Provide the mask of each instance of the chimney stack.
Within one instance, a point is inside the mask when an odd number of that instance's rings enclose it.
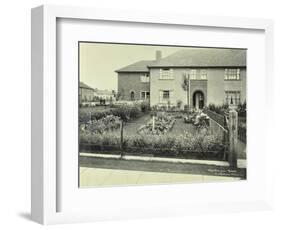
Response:
[[[156,61],[160,61],[162,57],[162,54],[160,50],[157,50],[156,53]]]

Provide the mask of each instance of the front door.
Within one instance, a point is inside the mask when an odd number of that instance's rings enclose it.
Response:
[[[203,109],[204,105],[204,96],[202,92],[200,91],[196,91],[193,95],[193,108],[199,109]]]

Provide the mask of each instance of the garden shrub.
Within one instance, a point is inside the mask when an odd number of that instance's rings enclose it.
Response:
[[[86,124],[90,122],[88,121],[99,120],[110,115],[118,116],[120,118],[124,121],[126,121],[140,117],[142,113],[140,105],[136,104],[132,105],[128,105],[123,105],[105,108],[104,110],[98,111],[94,108],[88,107],[90,108],[80,108],[79,119],[80,124]]]
[[[117,107],[113,110],[110,112],[114,115],[120,117],[123,121],[127,121],[131,119],[135,119],[139,117],[141,114],[141,110],[139,105],[122,105],[118,107]]]
[[[141,101],[140,108],[141,106],[141,111],[144,113],[148,112],[150,110],[150,106],[149,102],[145,101],[143,101],[142,103]]]
[[[132,152],[141,154],[148,153],[161,156],[174,155],[172,156],[181,155],[188,155],[190,152],[207,153],[211,151],[216,152],[222,152],[224,149],[224,145],[222,141],[222,137],[218,135],[212,135],[207,132],[200,132],[196,135],[193,135],[187,132],[179,136],[168,135],[138,134],[134,136],[124,136],[123,150],[127,152]],[[106,149],[119,150],[120,142],[120,135],[115,133],[106,132],[102,134],[98,133],[91,133],[88,131],[80,132],[80,143],[86,143],[94,145],[96,148],[96,150]]]
[[[82,143],[91,144],[95,146],[97,150],[101,150],[104,148],[110,149],[110,147],[113,149],[119,149],[120,143],[120,135],[114,133],[108,132],[102,133],[92,133],[88,131],[84,131],[80,132],[80,143]]]
[[[107,115],[107,116],[102,118],[98,120],[93,120],[89,122],[85,129],[89,130],[92,133],[103,133],[106,131],[113,130],[120,127],[120,121],[119,117],[111,115]]]

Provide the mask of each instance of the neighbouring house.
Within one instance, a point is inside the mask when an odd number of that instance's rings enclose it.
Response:
[[[91,87],[82,82],[80,82],[79,87],[79,101],[80,103],[85,102],[90,102],[94,100],[94,99],[97,95],[96,89],[94,89]]]
[[[156,105],[168,105],[175,106],[179,105],[182,107],[186,105],[192,108],[202,108],[207,105],[212,103],[217,105],[224,104],[237,104],[246,102],[246,49],[205,48],[186,48],[164,58],[161,57],[161,52],[157,51],[155,60],[140,61],[115,71],[118,73],[118,92],[122,100],[149,100],[151,106]]]
[[[97,92],[97,96],[100,100],[101,99],[108,101],[112,100],[113,101],[115,100],[115,96],[112,90],[101,90],[97,89],[96,94]]]

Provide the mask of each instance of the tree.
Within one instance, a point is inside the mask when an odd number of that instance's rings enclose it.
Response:
[[[116,93],[114,90],[114,94],[117,102],[119,99],[122,99],[124,95],[124,89],[122,88],[121,90]]]
[[[188,97],[189,91],[189,89],[190,85],[189,87],[190,77],[188,73],[187,75],[185,71],[183,74],[183,79],[182,88],[186,91],[186,95],[188,108],[190,107],[189,102],[189,95]]]

